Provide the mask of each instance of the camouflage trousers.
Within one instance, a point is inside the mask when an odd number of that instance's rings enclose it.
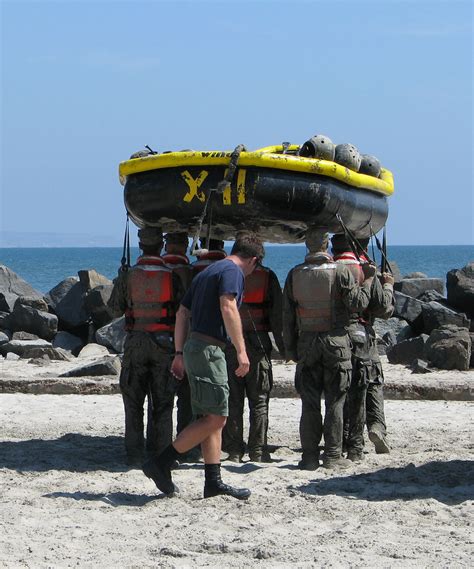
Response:
[[[172,416],[176,382],[169,372],[173,345],[165,340],[161,342],[150,333],[134,331],[129,333],[125,345],[120,384],[125,414],[125,445],[128,457],[138,459],[143,452],[145,444],[144,431],[144,401],[148,398],[148,413],[146,431],[146,451],[151,452],[159,452],[171,443],[172,435]]]
[[[239,378],[234,374],[238,366],[235,348],[231,347],[226,350],[226,358],[228,374],[229,394],[229,415],[223,431],[223,449],[230,454],[242,456],[245,452],[245,447],[243,427],[243,418],[245,397],[247,396],[249,408],[249,435],[247,449],[251,459],[260,458],[266,449],[268,426],[269,400],[273,382],[272,370],[270,362],[270,356],[271,350],[254,349],[247,347],[250,364],[249,372],[244,378]]]
[[[299,386],[302,405],[302,412],[300,420],[300,436],[303,454],[317,456],[319,452],[319,445],[324,432],[325,450],[325,456],[330,459],[342,457],[343,429],[343,410],[347,392],[350,384],[351,368],[351,350],[349,338],[344,330],[313,334],[305,333],[300,338],[298,346],[298,361],[301,365],[300,370]],[[321,409],[321,399],[323,392],[325,399],[325,415],[323,423]]]
[[[364,429],[366,422],[370,431],[371,425],[382,423],[384,427],[380,430],[385,434],[385,422],[383,410],[383,374],[380,360],[377,350],[375,333],[371,325],[360,323],[352,323],[348,329],[349,335],[352,345],[352,377],[344,412],[344,435],[345,445],[348,452],[359,454],[363,452],[364,444]]]

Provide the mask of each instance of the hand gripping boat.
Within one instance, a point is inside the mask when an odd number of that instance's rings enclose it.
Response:
[[[264,240],[272,242],[300,242],[308,225],[316,225],[327,228],[329,232],[341,232],[341,225],[336,216],[340,216],[348,228],[361,237],[378,232],[385,224],[388,214],[387,196],[393,194],[393,177],[391,172],[383,168],[379,177],[358,173],[331,161],[297,156],[298,146],[276,145],[249,152],[239,146],[235,151],[184,151],[145,155],[122,162],[119,167],[120,180],[124,187],[125,206],[132,220],[139,226],[161,226],[165,232],[186,231],[190,234],[198,230],[206,212],[207,223],[212,223],[212,237],[231,240],[239,229],[250,229],[258,232]]]

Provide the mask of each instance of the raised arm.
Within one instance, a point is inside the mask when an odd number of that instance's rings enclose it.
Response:
[[[243,336],[241,319],[237,305],[236,298],[232,295],[225,294],[220,296],[220,308],[226,330],[236,350],[239,366],[235,372],[236,376],[241,377],[245,376],[249,372],[250,365],[245,346],[245,342]]]

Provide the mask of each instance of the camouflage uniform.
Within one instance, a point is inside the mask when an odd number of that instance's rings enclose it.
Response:
[[[125,446],[129,464],[141,464],[144,448],[144,429],[143,408],[146,397],[149,401],[149,413],[146,432],[146,452],[154,452],[162,450],[172,441],[172,415],[176,383],[169,372],[169,368],[174,351],[173,336],[171,332],[149,332],[130,329],[125,344],[120,383],[125,413]],[[120,273],[114,283],[114,287],[108,304],[117,318],[131,308],[128,282],[135,268],[132,267],[129,271]],[[173,275],[172,283],[174,308],[177,309],[182,295],[182,287],[178,276]]]
[[[283,296],[283,338],[286,349],[286,357],[301,363],[301,375],[300,384],[302,404],[302,413],[300,423],[300,434],[303,456],[300,466],[304,468],[311,464],[313,468],[317,468],[320,442],[324,429],[325,449],[324,463],[328,466],[342,457],[343,420],[343,407],[351,376],[351,344],[345,327],[349,324],[351,310],[360,311],[368,307],[370,299],[370,281],[359,287],[346,267],[335,264],[329,254],[320,252],[308,255],[304,263],[291,270],[286,281]],[[323,390],[325,395],[325,411],[324,428],[321,413],[321,397]],[[322,301],[321,291],[329,291],[330,298]]]
[[[264,268],[268,275],[268,284],[266,288],[262,311],[264,311],[264,322],[251,313],[253,305],[245,303],[246,293],[244,291],[244,300],[240,309],[247,353],[250,363],[249,373],[243,379],[234,375],[238,365],[235,347],[229,346],[226,350],[226,357],[230,392],[229,401],[229,416],[223,431],[223,449],[230,454],[231,460],[240,461],[245,451],[243,432],[243,418],[245,395],[248,399],[249,409],[249,428],[248,451],[250,459],[258,462],[271,460],[266,447],[267,443],[269,400],[273,382],[271,361],[272,343],[268,332],[273,332],[275,342],[282,355],[284,351],[282,336],[282,291],[277,277],[271,269]],[[249,282],[261,268],[246,278],[246,291]]]

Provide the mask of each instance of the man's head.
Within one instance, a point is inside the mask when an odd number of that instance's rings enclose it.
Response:
[[[146,227],[138,230],[139,246],[143,253],[153,255],[159,255],[163,246],[163,240],[162,229],[157,227]]]
[[[265,252],[262,241],[258,238],[256,234],[248,232],[244,233],[240,234],[239,233],[231,251],[231,255],[234,255],[240,258],[243,263],[242,267],[245,277],[252,272],[257,264],[261,263],[265,255]]]
[[[331,239],[331,246],[333,254],[338,255],[352,250],[352,249],[345,234],[334,234]],[[361,246],[364,252],[366,251],[369,243],[369,238],[356,237],[357,241]]]
[[[172,233],[167,233],[164,238],[165,238],[165,249],[167,253],[176,254],[180,254],[185,255],[187,250],[188,244],[188,235],[184,232],[174,232]]]
[[[306,246],[310,253],[326,252],[328,247],[329,239],[328,233],[325,228],[318,227],[312,226],[307,229],[305,239]]]
[[[211,238],[209,241],[209,245],[207,247],[207,239],[205,238],[201,238],[200,241],[200,246],[202,249],[207,248],[208,250],[217,251],[223,251],[224,249],[224,241],[219,239],[215,239]]]

